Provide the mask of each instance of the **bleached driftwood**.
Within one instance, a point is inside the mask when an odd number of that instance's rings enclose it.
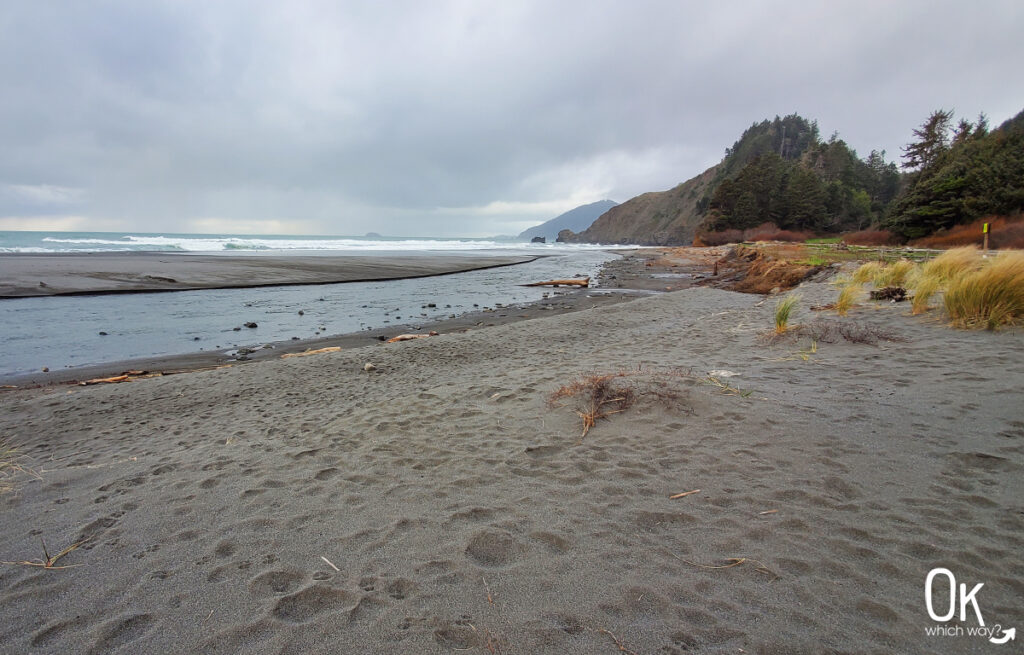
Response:
[[[404,334],[396,336],[387,340],[386,343],[392,343],[425,338],[438,335],[436,331],[432,331],[427,334]]]
[[[557,279],[532,283],[521,285],[530,287],[541,286],[551,286],[555,287],[562,286],[569,286],[588,287],[590,279],[588,276],[584,278]]]
[[[333,352],[338,352],[342,349],[339,347],[326,347],[321,349],[310,350],[294,353],[286,353],[281,355],[281,358],[285,358],[302,357],[319,354]]]

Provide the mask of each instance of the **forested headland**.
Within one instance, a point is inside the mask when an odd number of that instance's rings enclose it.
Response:
[[[973,120],[956,117],[953,111],[940,109],[931,113],[919,127],[908,130],[909,141],[895,159],[883,150],[873,150],[863,158],[836,133],[822,139],[816,122],[794,114],[752,124],[726,152],[721,163],[670,190],[643,194],[607,211],[581,234],[563,234],[563,240],[658,245],[697,243],[709,245],[754,238],[800,239],[841,235],[849,243],[901,243],[934,240],[954,246],[960,232],[980,233],[980,222],[990,222],[999,229],[999,244],[1024,248],[1024,111],[993,129],[984,114]]]

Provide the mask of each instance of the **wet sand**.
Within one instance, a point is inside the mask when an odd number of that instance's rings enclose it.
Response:
[[[841,320],[888,330],[901,341],[819,343],[815,352],[805,340],[767,344],[775,300],[715,289],[693,288],[586,310],[395,344],[375,343],[334,352],[112,385],[4,391],[0,433],[19,447],[39,476],[18,478],[18,491],[0,496],[0,560],[30,560],[80,542],[53,570],[0,564],[0,643],[9,652],[397,653],[999,653],[981,637],[928,637],[923,583],[931,568],[946,567],[967,585],[986,583],[978,598],[987,625],[1022,626],[1024,523],[1024,339],[1019,331],[962,333],[931,317],[910,317],[903,305],[866,303]],[[638,394],[634,406],[597,422],[584,439],[572,399],[549,405],[551,393],[586,372],[623,373]],[[808,307],[835,299],[829,284],[805,283],[795,323],[813,320]]]
[[[276,256],[250,256],[128,252],[124,253],[51,254],[0,254],[0,298],[58,295],[166,291],[300,284],[319,284],[421,277],[482,269],[532,261],[535,256],[424,255],[378,256],[298,255]]]

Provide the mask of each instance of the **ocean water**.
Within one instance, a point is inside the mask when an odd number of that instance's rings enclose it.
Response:
[[[505,250],[540,252],[591,250],[602,248],[592,244],[538,244],[508,240],[485,239],[417,238],[371,236],[356,237],[271,235],[139,233],[0,231],[0,253],[122,252],[130,251],[268,254],[293,253],[358,254],[362,252],[377,254],[384,252],[466,252]]]
[[[401,239],[391,240],[320,237],[250,237],[234,235],[111,235],[92,233],[0,233],[0,252],[55,252],[113,250],[150,250],[155,242],[164,251],[263,254],[402,254],[542,254],[546,256],[529,263],[434,277],[389,281],[152,293],[0,299],[0,377],[48,368],[52,370],[142,358],[207,351],[228,352],[241,347],[257,347],[267,343],[338,335],[388,327],[407,332],[408,327],[497,305],[512,306],[541,299],[545,289],[519,286],[536,280],[577,275],[595,276],[603,264],[617,256],[599,248],[544,244],[503,243],[486,240]],[[247,321],[259,324],[255,330],[242,327]],[[239,246],[243,242],[253,247],[251,251]]]

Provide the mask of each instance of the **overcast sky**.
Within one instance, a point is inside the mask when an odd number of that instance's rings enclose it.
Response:
[[[1023,1],[958,2],[901,0],[841,2],[528,1],[314,1],[0,0],[0,229],[155,231],[356,235],[370,231],[403,236],[477,236],[513,234],[581,204],[607,198],[622,202],[642,192],[667,189],[718,162],[743,130],[759,120],[795,112],[818,122],[824,138],[836,131],[863,157],[876,147],[893,159],[932,110],[946,107],[971,120],[983,110],[995,125],[1024,109]]]

